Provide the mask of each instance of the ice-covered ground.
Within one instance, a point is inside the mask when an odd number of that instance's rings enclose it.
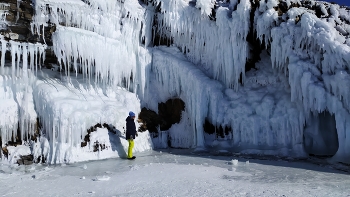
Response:
[[[298,161],[286,161],[250,160],[228,156],[212,156],[181,150],[167,150],[163,151],[152,151],[137,155],[137,159],[132,161],[121,159],[111,159],[65,165],[53,165],[11,166],[3,164],[0,167],[0,188],[2,196],[135,196],[271,196],[348,196],[350,192],[349,186],[350,180],[349,175],[333,169],[329,166],[322,166]]]

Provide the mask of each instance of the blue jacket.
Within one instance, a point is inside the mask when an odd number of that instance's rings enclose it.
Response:
[[[132,139],[130,137],[131,135],[133,140],[134,138],[135,140],[136,130],[136,126],[134,120],[135,119],[132,119],[129,115],[126,119],[126,137],[127,141],[128,139]]]

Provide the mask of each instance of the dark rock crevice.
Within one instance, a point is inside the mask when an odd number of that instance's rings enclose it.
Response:
[[[204,125],[203,124],[204,132],[210,135],[215,134],[216,134],[216,138],[224,138],[232,134],[232,129],[228,126],[227,125],[223,127],[222,125],[216,126],[215,126],[207,119],[206,118]]]
[[[159,127],[159,130],[164,131],[169,129],[172,125],[180,122],[182,113],[185,109],[185,103],[180,99],[176,98],[174,99],[170,99],[168,100],[164,103],[159,103],[158,106],[158,113],[155,112],[146,108],[143,108],[138,116],[140,120],[138,120],[141,124],[139,131],[143,131],[148,130],[152,133],[157,133]]]
[[[104,123],[102,125],[99,123],[95,124],[97,125],[92,126],[87,130],[87,134],[84,137],[83,142],[81,142],[81,147],[84,147],[88,145],[88,143],[93,143],[93,152],[102,151],[108,148],[105,144],[101,144],[103,143],[97,141],[93,142],[91,142],[90,137],[91,133],[97,131],[97,128],[105,128],[110,132],[114,134],[118,134],[119,136],[123,135],[121,133],[117,133],[117,131],[114,126],[110,124]]]

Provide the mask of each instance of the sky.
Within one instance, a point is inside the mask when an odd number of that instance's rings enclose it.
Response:
[[[348,0],[323,0],[329,2],[334,2],[340,5],[345,5],[350,6],[350,1]]]

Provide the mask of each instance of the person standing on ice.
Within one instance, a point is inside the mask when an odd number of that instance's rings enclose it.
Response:
[[[137,135],[138,135],[136,130],[136,126],[134,121],[135,117],[135,114],[131,111],[130,110],[129,115],[126,119],[126,139],[127,139],[129,143],[127,159],[135,159],[136,157],[132,155],[132,151],[134,146],[134,140]]]

